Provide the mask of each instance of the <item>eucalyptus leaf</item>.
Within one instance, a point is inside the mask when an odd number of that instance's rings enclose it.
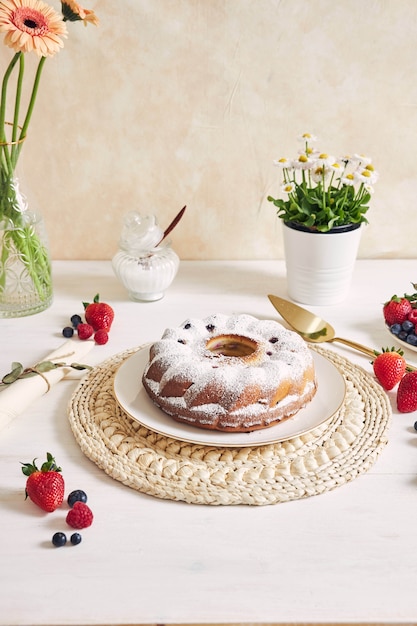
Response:
[[[70,367],[76,370],[93,369],[92,366],[91,366],[84,364],[72,363]]]
[[[42,373],[50,371],[59,367],[59,364],[57,364],[51,361],[44,361],[39,363],[32,369],[34,369],[39,372],[43,372]]]
[[[7,374],[2,378],[2,382],[5,384],[10,384],[16,381],[22,373],[24,368],[22,364],[17,362],[13,362],[11,366],[12,368],[11,372]]]

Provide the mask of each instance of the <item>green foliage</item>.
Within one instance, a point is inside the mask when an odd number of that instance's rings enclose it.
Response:
[[[4,385],[4,387],[11,384],[20,379],[28,378],[37,375],[41,375],[49,371],[62,367],[71,367],[72,369],[79,370],[92,369],[92,367],[88,365],[75,363],[68,364],[64,363],[57,363],[50,361],[43,361],[30,368],[23,368],[22,364],[14,361],[11,366],[11,370],[8,374],[4,375],[0,382],[0,391]]]
[[[335,227],[368,222],[366,215],[373,190],[372,184],[379,178],[369,158],[361,155],[337,158],[313,149],[309,144],[317,139],[313,135],[307,133],[299,137],[306,145],[295,159],[282,158],[274,162],[283,170],[283,182],[281,189],[286,199],[268,196],[268,201],[272,202],[277,209],[277,216],[285,222],[292,222],[319,232],[327,232]]]
[[[369,208],[370,194],[365,191],[358,196],[353,186],[343,186],[339,188],[332,186],[326,189],[320,183],[314,187],[308,187],[307,183],[303,182],[295,187],[288,200],[278,199],[268,196],[268,200],[277,207],[277,216],[287,222],[296,222],[305,226],[322,232],[326,232],[335,227],[349,224],[368,223],[365,215]]]

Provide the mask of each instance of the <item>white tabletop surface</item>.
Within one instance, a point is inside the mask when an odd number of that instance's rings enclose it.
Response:
[[[417,432],[412,428],[417,414],[398,414],[392,392],[393,417],[388,444],[372,469],[353,481],[325,494],[287,503],[265,506],[210,506],[185,504],[144,495],[110,478],[82,453],[71,431],[67,415],[68,402],[77,385],[75,381],[61,381],[0,432],[0,625],[219,623],[401,623],[417,621]],[[121,351],[158,339],[166,327],[180,324],[187,317],[204,317],[211,313],[246,313],[263,318],[279,319],[266,296],[269,292],[286,298],[285,267],[283,261],[249,262],[182,262],[175,281],[162,300],[151,303],[133,303],[114,276],[109,262],[55,262],[54,267],[54,303],[48,310],[31,317],[0,320],[0,375],[7,373],[13,360],[32,366],[64,341],[60,331],[73,313],[82,313],[82,301],[91,300],[96,293],[114,306],[115,319],[108,344],[94,347],[87,360],[94,365]],[[382,303],[394,293],[410,292],[417,277],[416,260],[358,260],[350,296],[343,305],[309,308],[332,322],[338,334],[377,349],[392,343],[382,323]],[[23,498],[25,482],[20,463],[43,457],[49,450],[62,467],[68,490],[85,489],[95,516],[94,524],[83,532],[83,542],[77,547],[52,548],[51,538],[55,531],[65,530],[66,508],[48,515]],[[335,343],[329,347],[372,372],[369,358]],[[417,353],[407,351],[408,360],[417,364]]]

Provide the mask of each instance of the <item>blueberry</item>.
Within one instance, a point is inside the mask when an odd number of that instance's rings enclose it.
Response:
[[[52,540],[52,542],[55,547],[61,547],[65,545],[67,541],[67,538],[65,534],[61,532],[57,532],[53,535]]]
[[[80,323],[82,323],[82,319],[80,315],[76,314],[70,318],[70,320],[74,328],[77,328]]]
[[[73,336],[74,332],[73,328],[68,326],[69,327],[64,327],[62,331],[62,335],[67,338],[69,338]]]
[[[401,341],[406,341],[408,334],[406,331],[401,331],[398,335],[398,339],[403,340]]]
[[[184,326],[185,329],[187,329],[191,328],[191,323],[186,323]]]
[[[82,542],[82,537],[80,533],[76,532],[71,535],[70,540],[72,545],[77,545]]]
[[[414,424],[414,428],[417,432],[417,420]]]
[[[87,496],[85,492],[81,490],[73,490],[69,495],[67,499],[68,505],[72,508],[75,503],[75,502],[79,501],[85,503],[87,502]]]
[[[408,333],[412,330],[414,330],[414,325],[411,321],[407,320],[406,320],[401,324],[402,329]]]
[[[213,324],[208,324],[206,327],[207,331],[212,332],[214,331],[215,327]]]
[[[407,343],[413,346],[417,346],[417,335],[413,333],[409,333],[406,339],[406,341]]]
[[[401,332],[402,328],[400,324],[398,323],[391,325],[390,330],[394,335],[398,335]]]

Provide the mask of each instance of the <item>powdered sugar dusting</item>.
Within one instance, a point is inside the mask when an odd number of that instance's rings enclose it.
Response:
[[[143,383],[151,398],[166,412],[191,423],[199,423],[203,427],[214,427],[220,430],[238,428],[265,427],[286,416],[286,411],[293,412],[314,395],[315,389],[313,357],[304,341],[295,333],[286,329],[273,320],[259,320],[249,315],[228,315],[216,314],[203,319],[189,319],[176,328],[168,328],[152,348],[153,358],[144,370]],[[229,356],[208,350],[207,341],[225,336],[232,346],[246,339],[253,343],[253,353],[248,356]],[[290,387],[292,391],[277,402],[271,402],[281,386]],[[173,384],[186,388],[181,396],[168,395],[167,390],[172,390]],[[310,370],[310,381],[305,375]]]

